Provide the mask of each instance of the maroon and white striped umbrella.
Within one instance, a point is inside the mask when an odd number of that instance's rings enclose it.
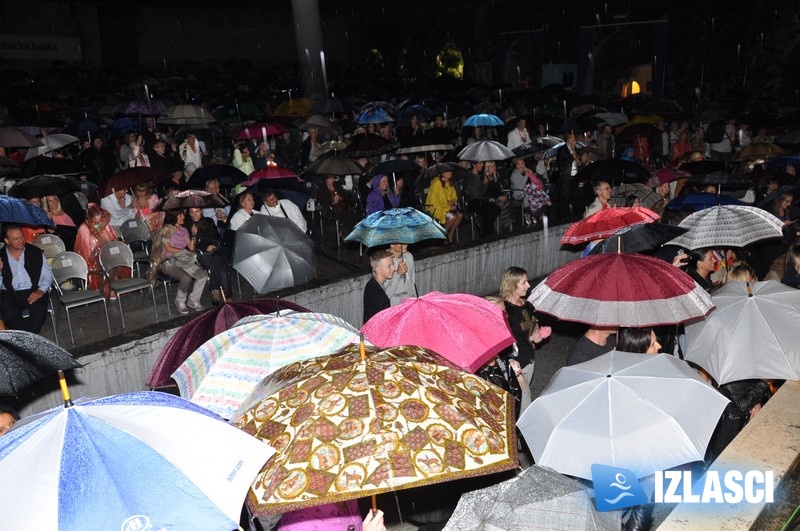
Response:
[[[641,327],[681,323],[707,315],[714,305],[709,295],[685,272],[660,259],[632,253],[611,253],[589,256],[569,263],[555,271],[534,288],[528,300],[540,311],[565,320],[585,323],[596,326],[612,326]]]
[[[590,216],[571,225],[565,233],[560,242],[561,244],[578,245],[595,240],[608,238],[622,228],[643,223],[651,223],[659,220],[661,216],[646,207],[615,207],[601,210]]]

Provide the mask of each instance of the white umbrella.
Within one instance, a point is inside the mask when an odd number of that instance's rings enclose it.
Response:
[[[459,160],[478,161],[489,161],[504,160],[515,156],[514,152],[498,142],[490,140],[484,140],[475,142],[462,149],[458,156]]]
[[[24,159],[29,160],[34,157],[55,151],[55,150],[70,144],[79,141],[79,138],[66,134],[53,134],[43,136],[40,140],[43,145],[29,148]]]
[[[158,123],[171,124],[196,125],[216,122],[216,120],[210,112],[204,108],[199,106],[186,104],[182,104],[174,106],[167,110],[167,116],[159,119]]]
[[[796,325],[800,320],[800,291],[775,281],[753,283],[729,282],[711,296],[717,308],[705,320],[686,326],[686,359],[703,367],[721,384],[744,379],[767,378],[800,380],[800,344],[797,339]]]
[[[684,362],[668,354],[650,355],[613,351],[590,361],[560,369],[539,397],[522,413],[517,425],[530,448],[537,464],[550,467],[562,473],[591,480],[591,464],[598,464],[626,468],[641,477],[682,464],[703,459],[709,439],[728,400],[706,383]]]
[[[667,243],[689,249],[697,249],[709,247],[744,247],[752,243],[766,239],[782,237],[782,223],[780,219],[760,208],[743,205],[720,205],[693,213],[684,219],[678,226],[689,229],[686,233]]]

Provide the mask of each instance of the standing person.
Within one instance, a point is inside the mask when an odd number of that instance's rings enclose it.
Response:
[[[363,296],[363,322],[365,323],[377,313],[392,306],[384,287],[387,281],[393,277],[395,271],[392,252],[387,250],[381,250],[372,254],[370,258],[370,263],[372,270],[372,276],[365,286]]]
[[[614,158],[616,150],[615,138],[613,134],[611,125],[606,123],[601,126],[600,133],[597,137],[596,141],[598,150],[607,158]]]
[[[265,189],[262,194],[263,204],[260,210],[260,213],[268,216],[288,218],[304,232],[307,230],[307,222],[297,206],[291,201],[287,199],[283,199],[279,200],[274,190],[270,189]]]
[[[87,285],[90,290],[101,291],[106,298],[116,298],[116,293],[111,290],[109,284],[100,273],[102,269],[100,263],[100,250],[106,243],[117,240],[117,235],[110,225],[111,215],[95,203],[90,203],[87,207],[87,217],[85,221],[78,229],[75,244],[75,252],[82,256],[86,262],[89,272],[87,280]],[[128,268],[117,267],[111,273],[113,281],[131,277]]]
[[[575,343],[568,354],[566,361],[566,366],[574,365],[583,362],[588,361],[611,351],[614,347],[616,343],[616,339],[615,328],[599,328],[591,327]]]
[[[556,161],[559,176],[558,187],[559,192],[558,196],[559,214],[564,219],[573,219],[577,215],[576,211],[576,196],[575,189],[577,188],[574,178],[578,171],[580,160],[577,152],[575,135],[571,133],[565,136],[565,144],[556,151]]]
[[[244,142],[238,142],[233,152],[233,166],[248,175],[252,174],[255,170],[249,146]]]
[[[502,275],[500,281],[499,295],[504,301],[510,329],[516,341],[517,351],[515,361],[518,363],[526,385],[522,386],[519,412],[520,416],[530,404],[532,399],[530,387],[534,372],[534,353],[535,345],[550,335],[549,327],[540,328],[534,314],[535,310],[532,304],[526,300],[530,286],[527,273],[524,269],[517,267],[510,267]]]
[[[38,334],[43,327],[47,314],[49,297],[48,291],[53,281],[52,271],[44,257],[43,252],[36,247],[25,242],[25,237],[19,225],[7,225],[5,232],[5,246],[0,250],[0,254],[3,294],[0,306],[3,321],[8,329],[23,330]]]
[[[720,141],[710,143],[709,147],[711,160],[726,162],[730,161],[733,152],[733,148],[736,138],[736,127],[734,118],[731,118],[726,121],[724,125],[722,137]]]
[[[452,183],[452,171],[446,171],[432,179],[426,201],[425,207],[428,213],[441,224],[443,225],[447,232],[447,243],[449,244],[455,241],[456,232],[458,227],[463,220],[463,214],[458,210],[457,203],[457,193]]]
[[[203,166],[202,159],[206,154],[203,150],[197,139],[196,134],[191,132],[187,134],[185,141],[178,147],[179,154],[184,163],[184,168],[188,168],[191,163],[195,170],[200,168]]]
[[[388,249],[392,254],[395,271],[395,275],[384,284],[384,288],[392,306],[399,304],[405,299],[416,295],[415,280],[415,271],[413,255],[408,250],[408,245],[403,243],[396,243],[389,245]]]
[[[698,249],[688,251],[689,260],[686,266],[686,271],[701,287],[707,291],[711,291],[715,287],[710,277],[715,270],[718,262],[712,249]]]
[[[524,118],[520,118],[517,123],[516,127],[507,134],[507,147],[512,150],[522,145],[530,142],[530,135],[526,127],[527,123]]]

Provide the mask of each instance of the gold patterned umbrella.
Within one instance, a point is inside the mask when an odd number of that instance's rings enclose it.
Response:
[[[331,355],[300,362],[282,368],[263,380],[233,417],[231,423],[277,449],[276,455],[266,463],[251,486],[246,502],[254,514],[263,516],[395,490],[497,472],[518,467],[512,397],[507,392],[456,367],[429,349],[407,346],[382,350],[375,347],[360,348],[356,344]]]

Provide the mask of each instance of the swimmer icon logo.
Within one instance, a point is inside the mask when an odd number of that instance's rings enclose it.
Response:
[[[596,464],[591,466],[595,497],[595,503],[597,510],[602,512],[621,509],[642,504],[648,502],[648,497],[640,485],[636,476],[633,472],[627,469]]]

